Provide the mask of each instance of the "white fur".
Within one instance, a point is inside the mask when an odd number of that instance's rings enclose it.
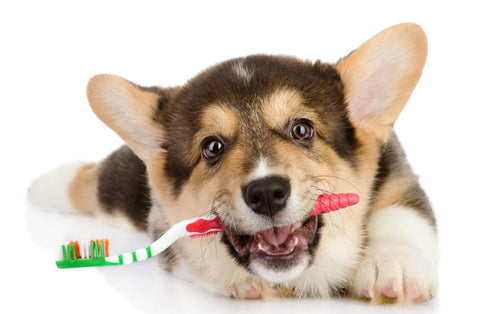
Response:
[[[252,178],[251,176],[250,181],[252,181],[256,179],[259,179],[267,177],[273,174],[273,170],[269,169],[266,159],[265,161],[265,158],[261,157],[256,169],[255,170],[253,173]]]
[[[249,82],[251,79],[253,75],[253,72],[245,66],[245,65],[244,61],[238,61],[240,62],[234,64],[232,67],[233,72],[241,79],[247,82]]]
[[[75,212],[74,208],[69,199],[68,194],[68,187],[80,167],[85,164],[82,162],[75,162],[60,166],[50,172],[44,174],[33,181],[28,190],[27,202],[33,207],[45,210],[73,213]]]
[[[308,261],[305,257],[302,262],[286,271],[277,271],[270,269],[268,269],[261,265],[261,264],[254,261],[249,265],[252,271],[262,278],[267,280],[273,283],[279,283],[287,281],[296,279],[308,266]]]
[[[372,214],[367,225],[367,230],[369,241],[365,252],[365,256],[354,278],[353,285],[353,291],[356,295],[371,298],[374,302],[379,298],[394,293],[399,303],[407,303],[420,298],[426,299],[433,295],[437,287],[438,244],[435,230],[429,222],[416,211],[408,207],[392,206]]]

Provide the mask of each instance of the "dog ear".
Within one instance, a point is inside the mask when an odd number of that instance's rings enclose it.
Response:
[[[354,124],[365,129],[376,136],[380,140],[384,142],[388,139],[394,123],[410,96],[419,79],[426,60],[427,50],[427,40],[421,27],[415,24],[407,23],[393,26],[382,31],[363,44],[349,55],[337,63],[336,67],[344,84],[346,100],[348,104],[351,117]]]
[[[95,76],[90,79],[87,89],[87,96],[91,107],[94,112],[102,121],[119,135],[132,149],[140,158],[144,159],[151,155],[162,151],[161,144],[164,138],[164,131],[161,125],[154,117],[159,113],[159,101],[162,97],[161,95],[140,87],[118,76],[105,74]]]

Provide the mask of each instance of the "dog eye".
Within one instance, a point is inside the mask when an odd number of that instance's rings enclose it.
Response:
[[[214,163],[213,162],[217,161],[220,156],[223,152],[224,150],[224,146],[222,142],[217,138],[215,137],[211,137],[213,138],[207,138],[204,142],[202,146],[202,154],[206,161]]]
[[[302,141],[306,141],[310,140],[313,136],[314,134],[314,130],[309,121],[301,120],[293,124],[290,130],[290,137],[296,140]]]

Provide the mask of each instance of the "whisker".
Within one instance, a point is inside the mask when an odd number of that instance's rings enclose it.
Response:
[[[315,178],[325,178],[326,181],[326,178],[330,178],[339,180],[348,184],[353,188],[355,193],[359,194],[361,198],[365,198],[365,196],[357,186],[352,182],[346,179],[339,176],[331,175],[318,175],[320,176],[315,176]]]

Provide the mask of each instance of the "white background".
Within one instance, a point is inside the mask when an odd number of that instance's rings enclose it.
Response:
[[[176,2],[169,5],[145,1],[79,1],[75,3],[64,1],[3,1],[0,5],[0,103],[1,151],[0,192],[4,202],[1,209],[0,308],[10,308],[9,312],[29,313],[35,310],[54,313],[119,310],[132,312],[305,313],[313,312],[350,313],[472,313],[477,311],[480,275],[478,261],[480,205],[474,200],[479,194],[479,82],[480,28],[477,3],[461,1],[322,1],[298,1],[271,1],[212,2],[208,1]],[[293,55],[305,59],[335,62],[380,30],[406,20],[423,25],[429,39],[429,55],[423,76],[396,127],[413,166],[431,198],[438,217],[441,250],[440,289],[437,299],[424,305],[405,308],[369,306],[363,303],[343,300],[308,300],[238,301],[210,294],[160,271],[151,262],[120,268],[57,270],[54,263],[56,246],[63,240],[103,236],[110,236],[112,250],[120,252],[137,248],[150,242],[145,235],[104,226],[87,218],[63,217],[55,214],[26,212],[25,197],[29,181],[60,164],[75,160],[98,160],[120,145],[121,141],[94,116],[87,104],[85,89],[88,78],[97,73],[115,73],[142,85],[168,86],[182,84],[204,68],[226,59],[256,53]]]

